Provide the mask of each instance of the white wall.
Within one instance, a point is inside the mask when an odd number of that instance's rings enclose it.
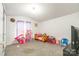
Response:
[[[61,38],[65,38],[64,37],[69,39],[70,41],[71,39],[71,25],[73,25],[77,27],[79,27],[79,12],[77,13],[76,13],[69,15],[64,16],[54,19],[49,20],[44,22],[41,22],[39,25],[39,32],[43,33],[47,33],[49,35],[55,36],[59,41]]]
[[[0,55],[3,55],[3,7],[1,3],[0,4]]]
[[[13,18],[11,17],[15,18],[16,21],[19,20],[28,21],[26,20],[31,21],[33,34],[37,31],[37,27],[34,26],[34,24],[38,22],[34,21],[30,18],[22,16],[7,16],[7,23],[6,24],[7,28],[6,26],[7,37],[6,35],[7,41],[7,45],[10,44],[12,44],[13,43],[15,39],[14,39],[16,36],[16,22],[13,22],[15,23],[10,22],[10,18]]]

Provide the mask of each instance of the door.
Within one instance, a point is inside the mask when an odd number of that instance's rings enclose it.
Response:
[[[3,7],[1,3],[0,4],[0,55],[3,55],[3,44],[4,46],[3,37]]]

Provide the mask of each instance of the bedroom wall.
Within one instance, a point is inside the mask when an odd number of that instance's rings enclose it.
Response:
[[[16,38],[16,22],[18,20],[28,21],[26,20],[31,21],[33,34],[36,33],[37,29],[37,27],[35,27],[35,23],[39,23],[35,21],[30,18],[22,16],[7,16],[7,31],[6,29],[7,33],[7,45],[14,43],[15,38],[14,40],[15,36]],[[14,23],[10,22],[10,18],[13,18],[11,17],[15,18],[16,21],[15,22]]]
[[[54,19],[53,19],[39,23],[39,27],[37,28],[39,28],[39,32],[43,33],[47,33],[47,34],[55,37],[59,40],[60,40],[65,37],[66,38],[68,38],[71,42],[71,25],[73,25],[77,27],[79,27],[79,12],[77,13],[76,13],[69,15],[64,16]]]

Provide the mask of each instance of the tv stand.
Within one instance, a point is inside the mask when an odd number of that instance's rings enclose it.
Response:
[[[79,49],[75,50],[77,49],[73,49],[72,50],[71,45],[69,45],[63,49],[63,56],[79,56]]]

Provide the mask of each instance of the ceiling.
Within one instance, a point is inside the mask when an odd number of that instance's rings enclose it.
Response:
[[[27,10],[31,10],[27,8],[27,5],[30,5],[32,3],[4,3],[5,11],[8,16],[25,16],[30,17],[34,20],[39,21],[39,22],[47,20],[52,19],[63,16],[71,14],[77,12],[79,12],[79,3],[40,3],[35,5],[38,5],[39,6],[39,10],[41,11],[37,11],[40,13],[35,12],[37,13],[33,13],[30,11]]]

